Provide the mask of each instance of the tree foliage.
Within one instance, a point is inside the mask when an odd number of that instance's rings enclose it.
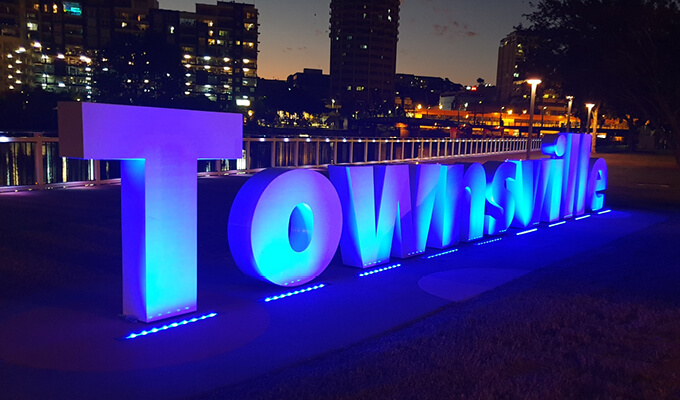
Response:
[[[73,101],[72,96],[67,93],[56,93],[44,91],[41,89],[29,90],[0,93],[0,130],[35,131],[52,131],[57,129],[57,105],[59,101]]]
[[[217,104],[202,96],[186,96],[183,77],[186,72],[181,62],[182,58],[179,47],[165,42],[161,38],[157,38],[152,35],[141,37],[130,37],[113,42],[100,53],[100,65],[95,74],[95,101],[105,103],[180,108],[213,111],[219,111]]]
[[[630,121],[648,122],[656,128],[669,132],[669,139],[677,161],[680,165],[680,40],[680,9],[678,0],[541,0],[534,4],[535,11],[526,16],[530,23],[528,28],[518,27],[519,32],[536,37],[537,45],[528,55],[527,65],[533,72],[541,74],[547,82],[562,88],[564,94],[574,95],[578,99],[595,101]]]

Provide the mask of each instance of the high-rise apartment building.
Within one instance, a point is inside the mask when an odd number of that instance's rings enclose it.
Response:
[[[525,49],[526,43],[520,35],[516,32],[512,32],[501,40],[498,52],[497,76],[496,83],[499,102],[504,105],[509,104],[513,95],[514,83],[523,79],[527,79],[521,77],[521,65],[525,59]]]
[[[184,96],[204,96],[224,107],[229,104],[248,106],[253,99],[257,82],[258,13],[253,5],[219,1],[215,4],[196,4],[196,12],[184,12],[159,9],[158,0],[83,0],[75,1],[1,0],[0,5],[0,91],[40,88],[48,91],[69,93],[81,100],[91,99],[96,92],[96,76],[113,70],[115,64],[103,54],[103,50],[115,43],[133,42],[139,39],[159,39],[177,50],[177,64],[185,65],[180,76],[171,78],[184,80]],[[141,69],[141,73],[125,76],[123,84],[141,91],[150,91],[159,86],[152,81],[158,77]],[[130,65],[140,62],[147,55],[131,53],[123,56]]]
[[[345,113],[353,113],[357,111],[383,111],[392,107],[394,103],[395,80],[400,0],[331,0],[330,34],[331,46],[330,71],[331,79],[331,97],[341,106]]]
[[[165,41],[180,48],[185,69],[185,96],[201,95],[219,103],[248,107],[254,99],[257,85],[258,27],[258,12],[254,5],[229,2],[217,2],[217,5],[197,4],[195,13],[165,10],[155,10],[152,14],[152,29],[155,34],[161,34]]]

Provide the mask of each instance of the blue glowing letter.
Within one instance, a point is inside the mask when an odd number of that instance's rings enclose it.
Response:
[[[565,161],[562,159],[542,159],[537,161],[534,168],[539,164],[538,173],[535,173],[535,192],[534,215],[531,221],[554,222],[559,220],[560,208],[562,193],[562,181]]]
[[[478,163],[464,164],[465,172],[461,189],[461,197],[458,203],[461,207],[459,210],[460,220],[460,228],[461,240],[466,241],[471,241],[483,237],[485,208],[486,178],[484,167]]]
[[[197,286],[197,158],[240,158],[242,149],[242,118],[240,114],[232,114],[76,102],[58,104],[61,156],[100,159],[122,159],[121,168],[121,208],[123,252],[123,314],[148,322],[196,310]]]
[[[247,181],[238,193],[231,208],[228,226],[229,245],[235,262],[244,273],[262,280],[285,286],[295,286],[307,283],[323,272],[333,258],[339,242],[342,229],[342,212],[339,199],[331,183],[320,173],[304,169],[268,169],[257,174]]]
[[[515,215],[515,199],[512,192],[508,189],[515,183],[517,172],[517,165],[510,162],[503,162],[491,161],[484,164],[487,175],[486,202],[486,214],[484,218],[484,233],[488,235],[495,235],[506,231],[510,225]]]
[[[601,159],[594,159],[590,161],[590,172],[588,181],[587,200],[586,198],[588,209],[595,211],[602,209],[604,205],[604,194],[597,193],[607,188],[608,172],[607,166],[605,160],[600,158]]]
[[[410,179],[411,201],[414,233],[413,236],[413,245],[410,246],[403,243],[396,243],[397,244],[400,255],[395,254],[395,243],[393,245],[393,255],[403,258],[412,254],[424,252],[427,244],[430,227],[433,215],[433,211],[438,182],[440,174],[440,165],[436,164],[423,164],[413,165],[409,165]],[[398,237],[395,234],[395,241]]]
[[[329,166],[329,176],[338,193],[342,205],[343,223],[343,231],[340,246],[344,264],[364,268],[389,261],[395,236],[399,236],[398,241],[400,245],[413,246],[413,224],[411,212],[411,197],[409,181],[409,165],[382,165],[380,166]],[[396,256],[403,256],[396,247]]]
[[[510,160],[510,162],[516,165],[516,174],[513,180],[507,180],[507,188],[512,194],[515,200],[515,214],[512,222],[512,226],[521,228],[525,228],[531,225],[539,223],[540,215],[534,213],[534,207],[536,203],[536,187],[538,180],[534,176],[539,174],[540,162],[536,160]]]
[[[458,215],[464,172],[464,165],[439,165],[439,174],[431,223],[427,243],[427,247],[444,248],[450,246],[459,242],[460,232],[459,213]]]

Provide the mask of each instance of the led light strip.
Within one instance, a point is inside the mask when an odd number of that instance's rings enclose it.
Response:
[[[425,257],[426,259],[430,259],[441,256],[453,253],[459,250],[457,249],[454,249],[447,251],[440,253],[439,253]]]
[[[580,217],[575,218],[575,222],[576,221],[584,219],[591,217],[591,215],[587,214],[589,215],[585,215]]]
[[[207,319],[216,317],[218,314],[214,312],[202,316],[189,319],[186,319],[182,321],[169,324],[157,328],[153,328],[149,330],[145,330],[138,333],[131,333],[123,339],[134,339],[142,336],[146,336],[150,334],[153,334],[182,326],[201,321]]]
[[[477,243],[474,244],[478,246],[479,246],[495,242],[502,240],[502,238],[495,238],[497,239],[488,240],[483,242]]]
[[[567,222],[565,221],[562,221],[548,225],[549,228],[565,224]]]
[[[302,289],[274,296],[265,298],[264,301],[267,302],[277,300],[295,295],[296,295],[308,292],[322,288],[326,286],[325,284],[320,284],[315,286],[309,287]]]
[[[382,272],[396,268],[401,266],[401,264],[395,264],[390,266],[389,266],[361,273],[358,275],[361,277],[372,275],[377,273]]]
[[[607,210],[601,211],[597,213],[599,215],[608,213],[612,211],[613,210],[609,209]]]
[[[518,236],[530,233],[537,231],[537,228],[532,228],[534,229],[527,230],[520,232],[516,233],[517,237]]]

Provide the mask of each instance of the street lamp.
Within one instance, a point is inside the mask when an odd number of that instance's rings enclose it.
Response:
[[[591,103],[586,103],[586,106],[588,110],[586,127],[585,132],[587,134],[590,129],[590,121],[592,109],[595,105],[596,104]]]
[[[544,106],[542,109],[541,114],[541,128],[545,127],[544,126],[544,115],[546,111],[547,107],[548,106]]]
[[[570,117],[573,101],[574,96],[566,96],[566,98],[568,101],[568,108],[566,126],[566,132],[570,132],[571,128],[570,127]]]
[[[527,138],[526,159],[529,160],[531,152],[532,133],[533,127],[533,121],[535,102],[536,89],[537,85],[541,83],[541,79],[529,79],[525,81],[531,85],[531,98],[530,109],[529,128]]]

